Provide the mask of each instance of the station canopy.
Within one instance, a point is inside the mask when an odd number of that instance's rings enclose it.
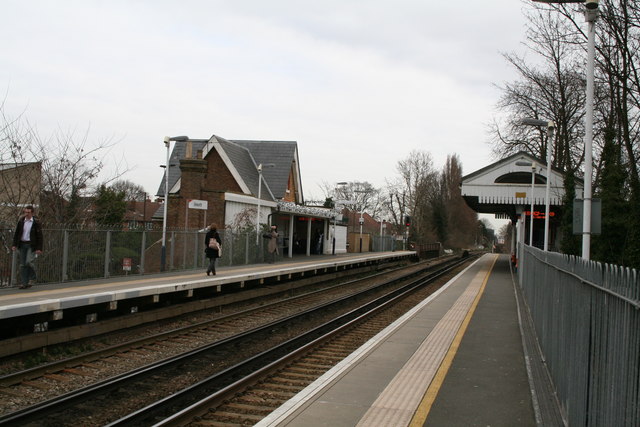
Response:
[[[562,172],[552,167],[550,177],[546,177],[547,171],[546,162],[525,152],[519,152],[467,175],[462,178],[461,191],[463,198],[472,209],[479,213],[495,214],[497,218],[515,220],[523,207],[530,206],[533,197],[534,206],[545,206],[546,183],[548,178],[550,183],[550,206],[561,207],[564,194],[563,179]],[[583,188],[582,181],[576,180],[576,197],[581,199]],[[532,172],[535,179],[532,192]]]

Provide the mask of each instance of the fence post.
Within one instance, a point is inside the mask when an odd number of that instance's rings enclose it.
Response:
[[[172,231],[171,234],[170,256],[170,259],[169,270],[173,270],[174,266],[175,245],[175,231]]]
[[[194,234],[194,268],[196,268],[200,267],[198,261],[200,258],[198,247],[199,236],[197,231],[195,231]]]
[[[61,278],[63,282],[68,280],[68,259],[69,237],[69,231],[65,229],[63,239],[63,245],[62,268],[62,278]]]
[[[182,265],[182,269],[187,269],[187,252],[188,232],[186,228],[185,229],[182,233],[183,237],[182,241],[183,243],[183,248]]]
[[[10,285],[13,286],[17,284],[17,272],[18,268],[19,268],[17,264],[18,256],[17,256],[19,249],[15,249],[17,250],[12,251],[11,266],[11,272]]]
[[[108,230],[107,233],[106,237],[105,250],[105,255],[104,262],[105,260],[104,269],[104,277],[107,278],[109,277],[110,252],[111,238],[111,230]]]
[[[144,269],[145,262],[145,258],[146,238],[146,230],[143,230],[142,232],[141,247],[140,264],[139,268],[139,272],[140,274],[144,274],[145,268]]]
[[[245,264],[249,264],[249,244],[250,240],[249,237],[249,233],[245,233]]]

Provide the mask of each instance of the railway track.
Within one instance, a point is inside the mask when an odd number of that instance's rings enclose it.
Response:
[[[164,334],[160,337],[147,338],[103,351],[98,360],[95,355],[84,355],[82,359],[60,363],[58,367],[41,367],[42,372],[22,373],[23,379],[5,377],[0,380],[6,390],[24,386],[46,391],[49,383],[62,383],[64,375],[92,377],[91,370],[101,371],[99,365],[119,364],[124,360],[147,360],[147,353],[169,348],[181,353],[96,383],[86,387],[12,413],[0,418],[0,425],[80,425],[103,425],[105,421],[120,418],[120,412],[134,412],[141,407],[154,407],[148,402],[163,401],[170,396],[177,396],[182,389],[188,390],[212,377],[217,389],[223,384],[233,384],[241,374],[236,367],[239,354],[251,353],[249,360],[256,358],[252,372],[267,363],[264,358],[269,357],[273,360],[279,358],[272,349],[285,345],[289,347],[279,350],[285,354],[292,353],[293,337],[300,335],[312,318],[315,323],[323,324],[341,309],[348,311],[347,301],[362,299],[364,294],[371,294],[381,287],[388,287],[389,283],[372,287],[362,284],[365,289],[329,303],[318,304],[318,299],[327,300],[330,292],[325,290],[290,299],[285,302],[248,311]],[[186,400],[192,402],[199,399],[190,392]],[[359,281],[353,281],[348,288],[356,288]],[[257,323],[267,323],[259,328],[250,328]],[[184,351],[198,342],[197,348]],[[244,327],[242,319],[251,319]],[[312,310],[303,308],[316,305]],[[283,318],[282,312],[289,314]],[[213,344],[200,344],[213,341]],[[183,402],[179,405],[189,406]],[[169,407],[166,403],[160,406]]]
[[[227,386],[212,392],[211,388],[220,383],[220,378],[214,376],[181,392],[110,424],[109,427],[154,425],[159,426],[178,426],[191,425],[226,426],[253,425],[284,403],[395,320],[439,288],[442,283],[435,284],[435,280],[450,273],[466,262],[462,261],[446,267],[411,282],[381,297],[369,302],[302,335],[295,338],[295,350],[290,348],[292,343],[286,343],[287,349],[284,356],[272,361],[272,352],[278,352],[277,347],[233,367],[228,371],[246,371],[250,373]],[[188,406],[183,403],[202,393],[203,388],[207,390],[206,397]],[[167,414],[176,411],[172,416]]]

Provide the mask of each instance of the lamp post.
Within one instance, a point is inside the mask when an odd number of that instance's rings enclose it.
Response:
[[[167,221],[168,211],[169,189],[169,184],[168,180],[169,176],[170,158],[170,141],[180,142],[189,141],[189,136],[182,136],[172,137],[164,136],[164,142],[166,149],[165,180],[165,192],[163,212],[163,229],[162,236],[161,259],[161,271],[165,271],[166,267],[166,237]]]
[[[362,253],[362,237],[363,229],[364,217],[363,219],[364,202],[361,208],[359,222],[360,227],[359,234],[359,252]],[[368,193],[366,190],[354,190],[354,193],[364,193],[365,195]],[[365,197],[366,200],[366,195]]]
[[[362,250],[362,240],[363,222],[364,222],[363,215],[363,211],[361,211],[360,214],[359,222],[360,226],[359,237],[359,251],[361,254]]]
[[[590,259],[592,191],[592,155],[593,133],[594,101],[595,35],[595,26],[598,16],[598,10],[599,0],[533,0],[533,1],[545,3],[585,3],[585,19],[588,24],[587,55],[586,93],[585,120],[585,133],[584,146],[585,154],[583,208],[582,254],[583,259]]]
[[[535,173],[537,168],[535,162],[517,161],[515,165],[522,166],[530,166],[532,175],[531,186],[531,193],[530,216],[530,234],[529,245],[533,247],[533,231],[534,209],[534,200],[535,178]]]
[[[334,218],[333,234],[332,241],[332,255],[335,255],[336,238],[337,222],[337,215],[335,215]],[[336,183],[336,193],[335,195],[336,199],[334,202],[334,209],[337,208],[337,201],[338,193],[339,189],[345,185],[347,185],[347,182],[340,182]]]
[[[257,205],[256,228],[256,246],[260,245],[259,244],[259,230],[261,203],[261,194],[262,172],[263,168],[268,168],[276,166],[272,163],[266,164],[259,164],[257,168],[259,177],[258,181],[258,196]]]
[[[555,123],[553,121],[549,121],[525,118],[520,121],[524,125],[546,127],[547,129],[547,166],[545,196],[545,219],[544,242],[543,250],[548,252],[549,230],[550,206],[550,185],[551,169],[553,145],[553,140],[555,127]]]

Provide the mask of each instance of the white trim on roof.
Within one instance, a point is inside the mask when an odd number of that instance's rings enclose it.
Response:
[[[294,199],[299,203],[304,203],[304,198],[301,179],[300,165],[299,160],[297,143],[294,150],[294,155],[295,171],[294,175],[296,188],[298,189],[298,196]]]
[[[169,194],[174,194],[179,192],[181,187],[181,176],[171,188],[170,187]],[[164,194],[163,195],[164,197]]]
[[[211,138],[216,140],[213,143],[213,145],[216,150],[232,175],[240,187],[244,194],[249,194],[253,194],[252,193],[243,179],[235,167],[220,143],[215,136]]]
[[[236,193],[225,193],[225,201],[237,202],[246,204],[257,205],[259,200],[256,197],[238,194]],[[276,208],[279,203],[265,200],[261,200],[260,204],[262,206]]]
[[[497,179],[506,174],[518,172],[531,173],[531,166],[522,166],[515,163],[520,160],[524,160],[536,163],[538,168],[536,175],[542,176],[549,180],[550,186],[550,205],[561,206],[564,194],[563,175],[552,168],[550,177],[546,177],[546,165],[527,153],[518,153],[520,154],[503,159],[475,172],[463,177],[461,185],[461,194],[466,197],[473,196],[477,197],[480,204],[501,205],[530,205],[533,199],[533,204],[544,204],[546,200],[546,184],[535,184],[532,188],[530,183],[495,183]],[[582,187],[581,183],[576,183],[576,197],[582,198]]]

